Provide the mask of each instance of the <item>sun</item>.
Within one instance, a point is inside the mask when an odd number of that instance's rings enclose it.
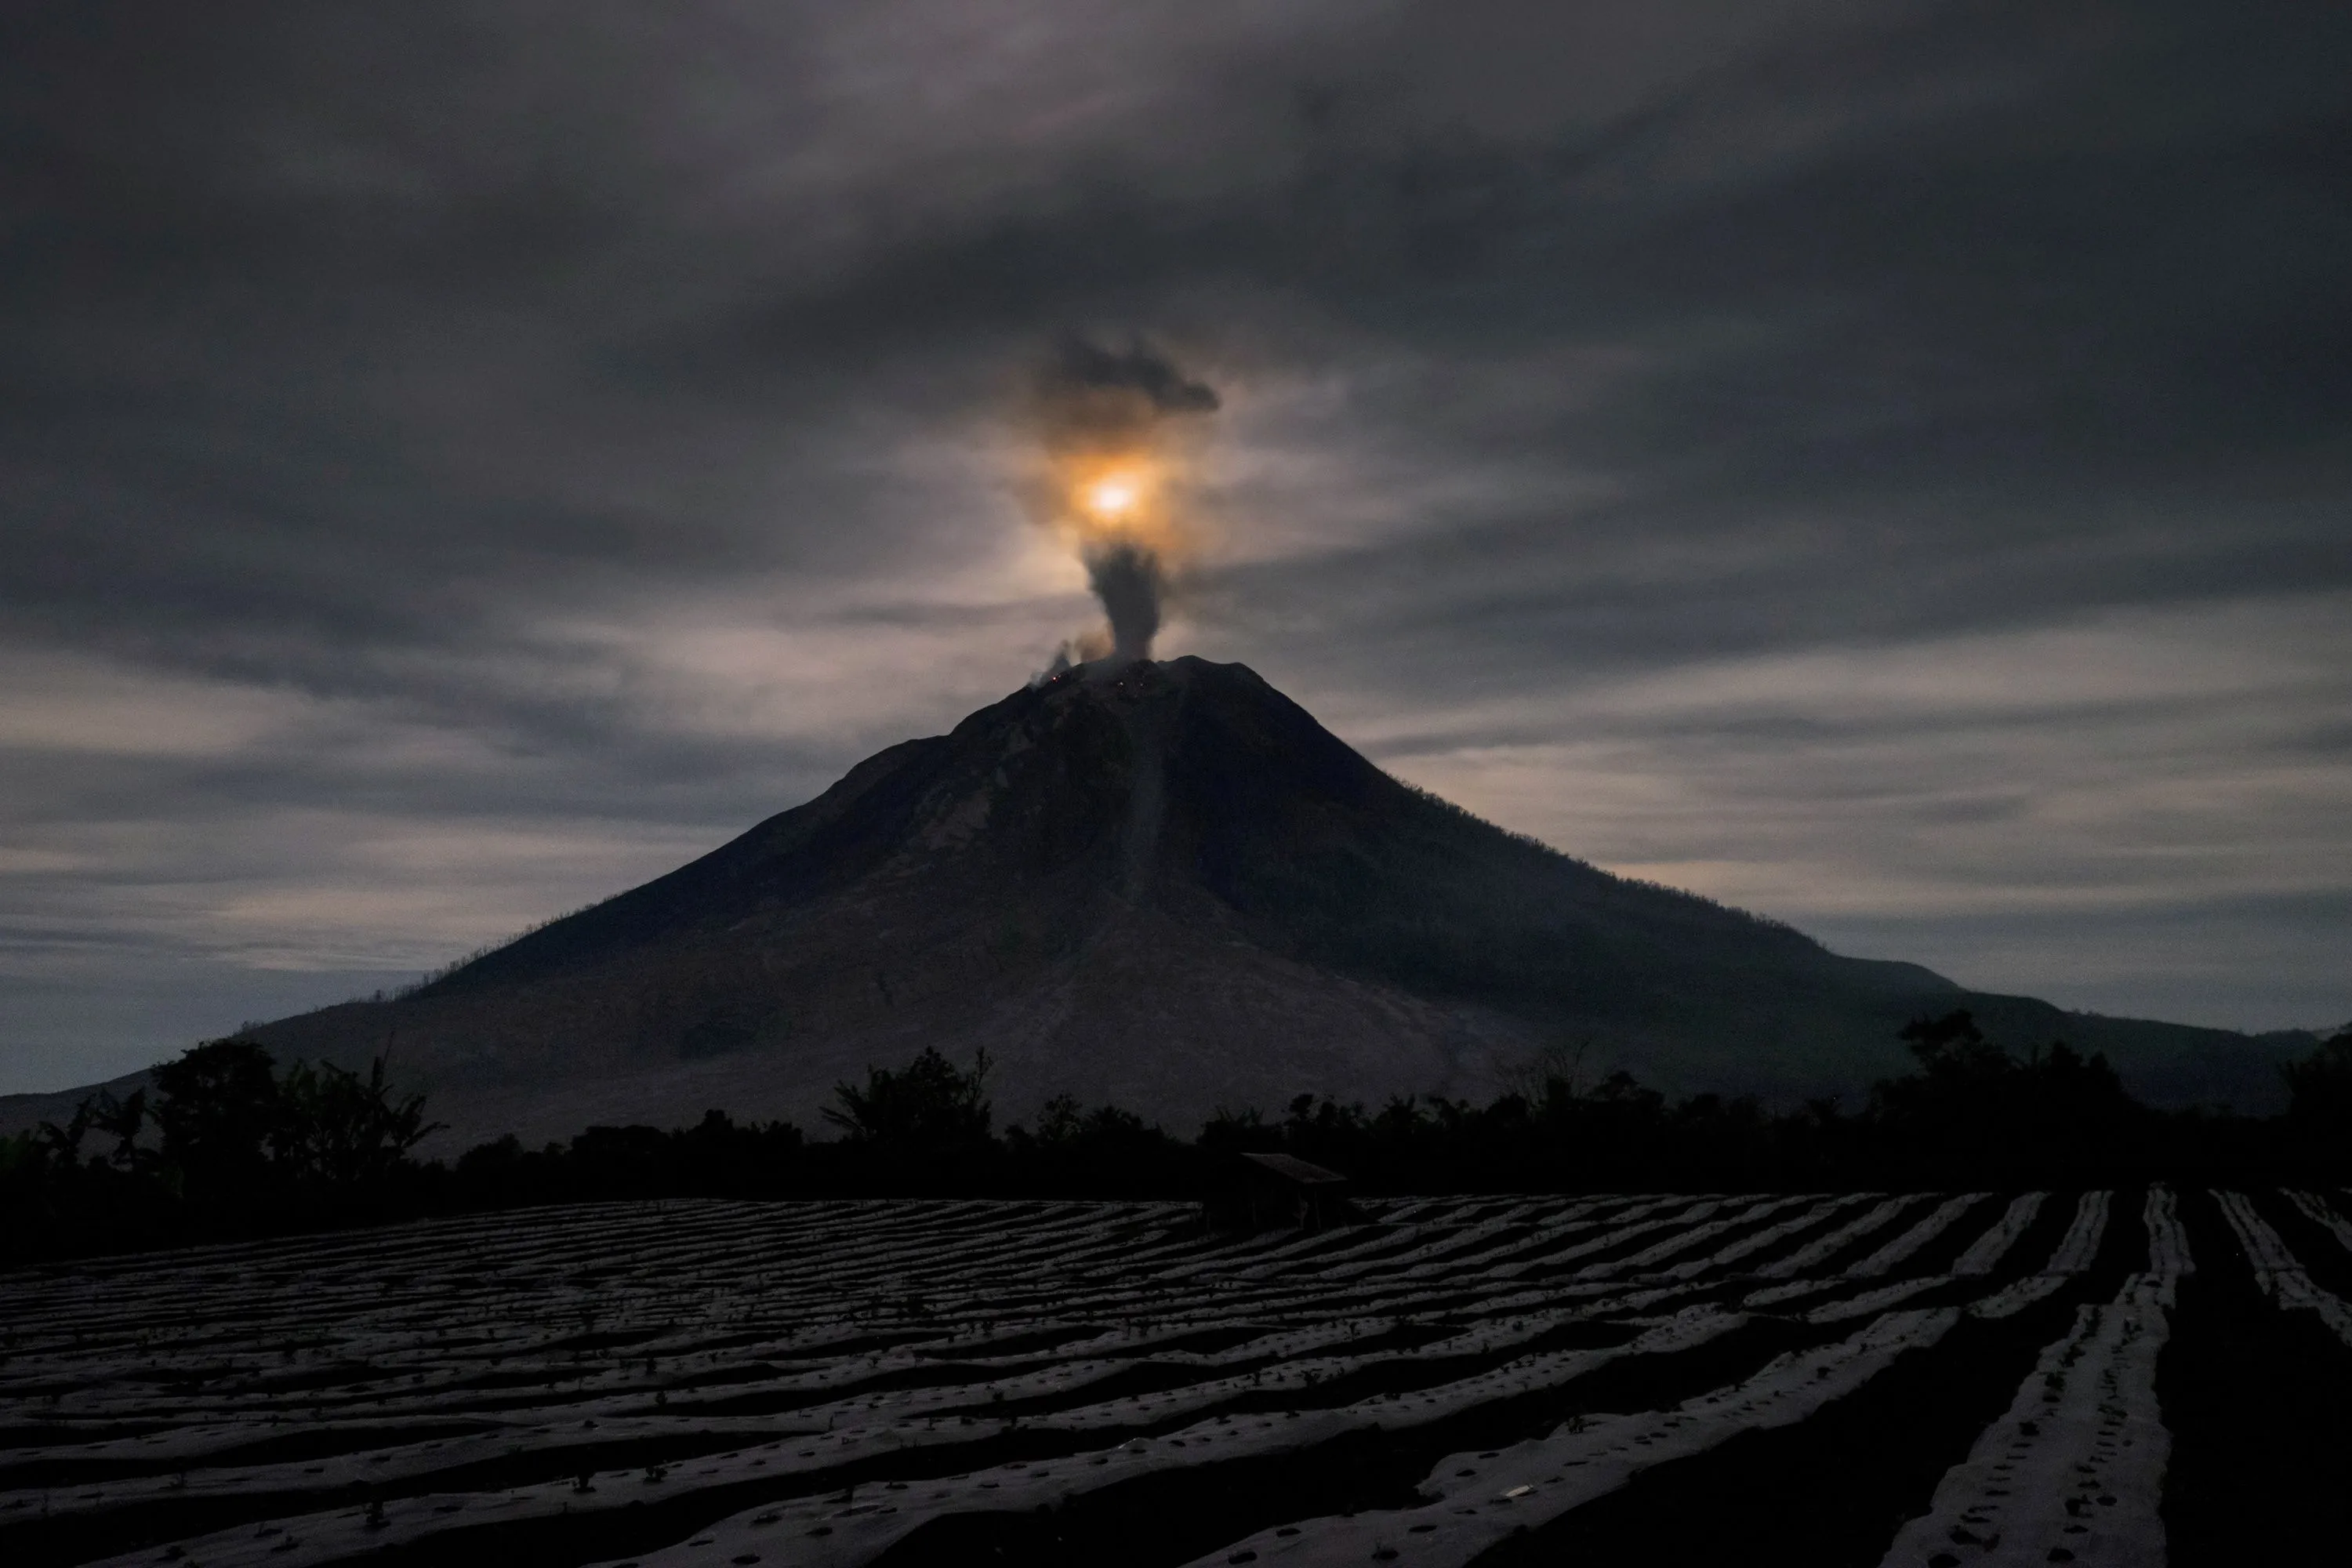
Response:
[[[1182,552],[1185,542],[1176,506],[1175,476],[1152,454],[1118,450],[1066,462],[1056,479],[1062,500],[1058,524],[1082,550],[1119,542],[1148,548],[1171,559]]]
[[[1097,517],[1108,521],[1115,521],[1134,513],[1141,499],[1139,486],[1132,479],[1122,476],[1101,479],[1087,486],[1083,493],[1086,508]]]

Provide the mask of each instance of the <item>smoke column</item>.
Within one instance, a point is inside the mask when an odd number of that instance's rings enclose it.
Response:
[[[1072,540],[1109,622],[1111,651],[1120,660],[1149,658],[1178,568],[1190,542],[1174,495],[1181,477],[1184,426],[1221,406],[1215,390],[1181,371],[1164,353],[1139,339],[1119,350],[1074,336],[1062,341],[1036,380],[1035,414],[1051,477],[1038,501],[1043,520]]]
[[[1168,581],[1158,553],[1131,542],[1118,541],[1087,551],[1085,559],[1091,584],[1103,605],[1111,629],[1114,656],[1121,660],[1147,658],[1160,624]]]

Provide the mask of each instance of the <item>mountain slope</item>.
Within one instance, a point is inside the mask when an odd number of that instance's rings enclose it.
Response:
[[[2035,1001],[1977,996],[1918,966],[1842,958],[1792,930],[1685,893],[1622,879],[1486,823],[1388,777],[1244,667],[1188,659],[1081,668],[974,713],[946,736],[907,742],[866,760],[825,793],[668,875],[520,939],[400,1000],[335,1006],[253,1031],[278,1055],[358,1062],[390,1044],[401,1076],[427,1089],[452,1144],[508,1131],[554,1137],[595,1121],[681,1122],[715,1105],[741,1117],[813,1118],[835,1082],[933,1045],[961,1059],[988,1050],[1001,1112],[1017,1118],[1056,1091],[1125,1104],[1185,1131],[1219,1106],[1276,1108],[1302,1091],[1374,1100],[1399,1093],[1488,1096],[1542,1049],[1570,1052],[1591,1074],[1622,1065],[1668,1089],[1850,1094],[1904,1062],[1892,1037],[1907,1016],[1969,1005],[2017,1044],[2063,1036],[2112,1052],[2158,1097],[2183,1098],[2167,1064],[2247,1060],[2242,1036],[2067,1016]]]

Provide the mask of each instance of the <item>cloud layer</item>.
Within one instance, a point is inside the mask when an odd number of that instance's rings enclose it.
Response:
[[[1070,334],[1161,342],[1222,396],[1195,520],[1206,542],[1161,648],[1249,661],[1391,770],[1582,855],[1789,918],[1841,946],[2074,1005],[2258,1027],[2352,1017],[2342,953],[2352,921],[2352,304],[2350,17],[2299,5],[1776,3],[1019,5],[931,0],[879,7],[523,3],[92,4],[0,22],[0,1090],[86,1081],[239,1021],[383,984],[649,875],[813,793],[860,755],[1013,689],[1091,616],[1083,569],[1023,518],[1023,377]]]

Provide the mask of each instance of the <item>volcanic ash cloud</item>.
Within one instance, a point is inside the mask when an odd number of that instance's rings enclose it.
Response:
[[[1118,350],[1075,337],[1065,340],[1037,377],[1036,416],[1050,477],[1040,506],[1048,525],[1071,541],[1107,613],[1110,653],[1122,659],[1149,658],[1173,581],[1192,546],[1181,502],[1190,466],[1187,438],[1201,417],[1221,406],[1214,389],[1181,371],[1165,353],[1139,339]]]

